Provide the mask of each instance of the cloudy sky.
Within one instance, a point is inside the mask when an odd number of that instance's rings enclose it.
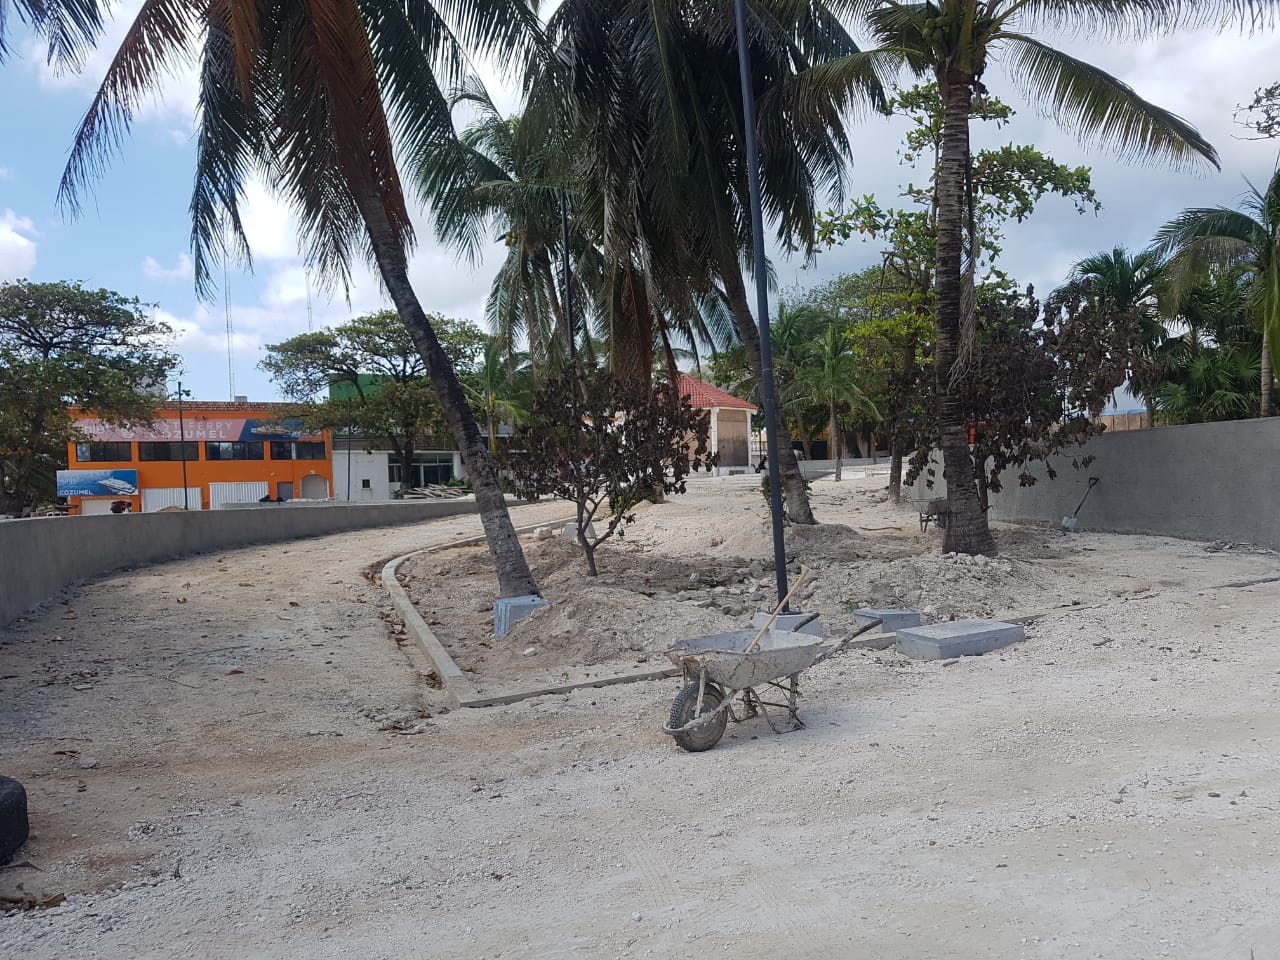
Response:
[[[289,211],[260,188],[252,190],[244,213],[256,270],[228,273],[226,302],[200,303],[193,293],[187,212],[193,159],[194,82],[189,74],[174,76],[163,99],[145,107],[130,138],[76,221],[65,218],[55,204],[56,187],[73,133],[138,3],[122,2],[102,51],[76,76],[55,75],[31,42],[0,73],[0,279],[75,280],[141,297],[175,328],[185,381],[199,399],[222,399],[231,394],[226,331],[227,306],[232,319],[231,364],[236,393],[260,400],[277,398],[275,388],[257,367],[264,345],[307,330],[307,290],[311,288],[312,322],[318,327],[385,305],[385,296],[368,271],[359,272],[349,303],[323,293],[303,270]],[[1142,247],[1160,224],[1186,206],[1233,204],[1245,186],[1244,176],[1262,185],[1275,168],[1280,142],[1248,141],[1231,117],[1237,104],[1249,100],[1255,88],[1280,79],[1280,32],[1252,36],[1190,32],[1138,44],[1103,44],[1071,37],[1046,38],[1122,78],[1147,98],[1193,122],[1219,150],[1223,170],[1190,172],[1120,165],[1104,154],[1086,151],[1043,118],[1011,89],[997,63],[989,71],[988,86],[1020,112],[1004,130],[975,130],[976,146],[1030,142],[1065,163],[1091,165],[1102,212],[1081,216],[1066,202],[1047,199],[1031,221],[1010,228],[1003,265],[1017,278],[1047,292],[1082,255],[1118,244]],[[482,322],[483,302],[500,253],[498,246],[475,268],[432,243],[429,212],[422,209],[411,276],[427,310]],[[903,124],[876,118],[855,127],[856,160],[851,193],[875,193],[892,204],[900,184],[922,176],[899,167],[896,152]],[[814,266],[783,260],[777,264],[780,283],[805,285],[878,261],[877,244],[854,242],[821,255]],[[486,77],[504,110],[518,107],[515,90],[486,68]]]

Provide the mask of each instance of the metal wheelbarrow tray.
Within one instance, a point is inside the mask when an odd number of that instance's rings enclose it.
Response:
[[[686,683],[675,699],[665,731],[684,749],[695,753],[712,748],[720,739],[730,719],[737,722],[762,714],[775,732],[785,732],[768,715],[767,706],[785,708],[792,730],[804,726],[797,715],[799,694],[798,673],[845,649],[854,638],[880,624],[875,619],[842,641],[823,640],[808,634],[770,629],[764,632],[755,651],[746,651],[759,632],[753,629],[735,630],[676,642],[666,654],[682,670]],[[766,701],[754,690],[758,687],[773,687],[787,695],[786,702]],[[742,716],[733,710],[734,697],[741,695]]]

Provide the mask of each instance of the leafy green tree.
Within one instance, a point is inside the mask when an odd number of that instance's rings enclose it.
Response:
[[[832,288],[844,309],[855,309],[858,303],[873,306],[874,327],[863,327],[858,336],[882,365],[891,395],[881,404],[890,441],[891,459],[889,494],[895,502],[901,499],[904,454],[918,444],[937,445],[941,437],[918,434],[919,424],[940,422],[920,409],[921,379],[926,373],[937,376],[934,354],[939,203],[938,176],[943,147],[944,105],[937,82],[930,82],[898,91],[889,102],[890,110],[911,122],[899,155],[904,165],[923,166],[927,177],[922,184],[907,183],[900,193],[911,202],[905,208],[883,207],[874,195],[863,196],[843,212],[830,211],[819,217],[819,237],[831,245],[858,236],[883,242],[881,269],[844,280],[845,292]],[[973,201],[966,211],[973,259],[965,281],[1010,294],[1017,290],[998,265],[1008,226],[1029,218],[1046,195],[1069,200],[1081,214],[1099,208],[1088,168],[1064,166],[1032,146],[1010,144],[973,155],[967,198]],[[972,118],[1002,127],[1014,114],[1012,107],[985,93],[973,99]],[[973,337],[962,354],[966,364],[972,359]]]
[[[158,0],[143,4],[113,58],[75,138],[60,189],[61,200],[72,212],[127,132],[140,104],[161,90],[176,64],[195,61],[199,71],[195,183],[190,207],[196,283],[200,292],[211,293],[214,263],[230,255],[250,261],[240,208],[251,176],[260,176],[288,202],[299,222],[299,240],[314,273],[329,282],[345,285],[356,260],[373,263],[423,361],[473,482],[481,520],[497,569],[502,596],[536,594],[536,587],[512,525],[496,471],[458,377],[409,280],[408,254],[415,237],[395,157],[415,164],[455,136],[446,93],[468,74],[471,55],[496,55],[517,70],[543,43],[536,12],[523,0],[430,0],[409,4],[392,0],[316,0],[303,4],[279,0],[215,0],[207,5]],[[105,0],[18,0],[63,60],[74,60],[100,39]]]
[[[1148,36],[1194,24],[1239,22],[1278,6],[1265,0],[1207,0],[1195,4],[1062,0],[950,0],[911,4],[887,0],[856,0],[849,5],[869,26],[879,47],[862,55],[881,65],[894,65],[936,82],[944,106],[935,186],[937,207],[935,295],[937,419],[948,484],[950,519],[945,535],[945,549],[969,553],[994,553],[995,547],[975,483],[968,479],[977,475],[958,392],[972,363],[976,337],[975,283],[978,255],[967,199],[973,168],[968,132],[976,98],[986,94],[982,79],[991,60],[999,60],[1015,84],[1083,142],[1107,146],[1124,158],[1158,158],[1184,166],[1217,161],[1215,150],[1189,124],[1144,99],[1120,80],[1029,35],[1036,28],[1065,29],[1095,37]]]
[[[1276,169],[1264,192],[1250,183],[1239,210],[1223,207],[1188,209],[1162,227],[1156,236],[1158,250],[1171,256],[1170,269],[1185,277],[1193,277],[1208,264],[1228,270],[1239,268],[1245,270],[1251,282],[1251,303],[1262,333],[1260,381],[1260,416],[1270,416],[1274,371],[1280,368],[1280,169]]]
[[[287,397],[304,405],[306,420],[314,426],[355,433],[380,449],[390,449],[400,466],[401,490],[411,488],[415,450],[426,437],[447,431],[447,418],[414,343],[395,311],[385,310],[355,318],[332,329],[302,334],[266,348],[266,355],[259,365]],[[471,324],[434,315],[430,319],[453,366],[466,380],[484,349],[485,336]],[[317,402],[317,395],[328,394]]]
[[[710,413],[697,410],[668,383],[653,389],[605,371],[581,373],[571,366],[538,388],[527,420],[516,429],[505,463],[513,478],[516,494],[531,501],[547,495],[575,503],[578,544],[583,548],[590,576],[597,576],[596,548],[634,519],[633,508],[660,490],[663,494],[684,493],[689,472],[713,467],[715,459],[709,448]],[[604,532],[594,533],[594,520],[599,515],[604,523]]]
[[[907,277],[885,264],[844,275],[806,293],[806,298],[822,305],[848,325],[860,383],[881,416],[876,431],[887,436],[890,453],[889,497],[895,503],[900,501],[904,458],[916,442],[916,426],[922,419],[922,384],[929,372],[932,344],[931,294],[921,290]]]
[[[25,514],[37,501],[53,499],[53,472],[65,462],[68,443],[83,439],[68,408],[83,408],[109,423],[126,425],[150,423],[167,378],[179,361],[167,349],[172,330],[152,317],[140,301],[105,289],[91,290],[73,282],[37,283],[24,280],[0,285],[0,514]]]

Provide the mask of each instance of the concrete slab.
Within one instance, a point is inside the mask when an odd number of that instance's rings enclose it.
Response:
[[[812,614],[794,612],[779,615],[771,629],[782,631],[794,631],[797,625],[808,619]],[[817,618],[801,626],[797,632],[822,638],[826,636],[821,620]],[[758,612],[753,616],[750,626],[758,630],[768,622],[771,613]]]
[[[882,621],[878,631],[886,633],[892,633],[902,628],[920,627],[921,623],[920,614],[916,611],[901,609],[885,609],[863,608],[853,612],[853,618],[856,626],[862,626],[874,619],[878,619]]]
[[[538,596],[528,596],[501,598],[494,602],[494,632],[496,637],[504,636],[516,622],[530,615],[535,610],[548,605],[548,601]]]
[[[1022,641],[1026,638],[1022,625],[986,620],[958,620],[898,630],[896,648],[899,653],[918,659],[932,660],[984,654]]]

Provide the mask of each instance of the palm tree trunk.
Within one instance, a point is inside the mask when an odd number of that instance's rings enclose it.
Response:
[[[802,474],[785,425],[785,419],[779,410],[778,463],[783,483],[786,518],[794,524],[813,525],[817,523],[812,511]],[[722,270],[722,280],[749,365],[758,382],[763,382],[759,332],[750,309],[741,275],[734,264],[732,269]]]
[[[486,448],[474,416],[455,373],[409,282],[405,250],[397,238],[386,210],[379,198],[371,191],[357,190],[355,199],[367,229],[382,279],[404,324],[426,365],[430,379],[445,413],[471,479],[483,528],[498,576],[500,598],[539,594],[510,517],[495,465]]]
[[[1263,338],[1261,356],[1261,387],[1260,416],[1264,418],[1270,416],[1271,403],[1272,381],[1270,330],[1270,325],[1264,321],[1263,326]]]
[[[833,458],[835,462],[835,468],[834,479],[839,482],[842,478],[841,467],[841,442],[838,427],[835,402],[831,401],[829,405],[829,430],[831,439]]]
[[[935,301],[936,365],[939,428],[947,490],[949,518],[944,537],[944,552],[994,555],[997,550],[976,490],[974,464],[968,444],[965,415],[951,379],[959,348],[962,289],[962,242],[965,202],[964,183],[969,161],[969,120],[972,110],[972,77],[959,71],[939,69],[938,81],[944,104],[942,145],[936,181],[938,197],[936,295]]]

